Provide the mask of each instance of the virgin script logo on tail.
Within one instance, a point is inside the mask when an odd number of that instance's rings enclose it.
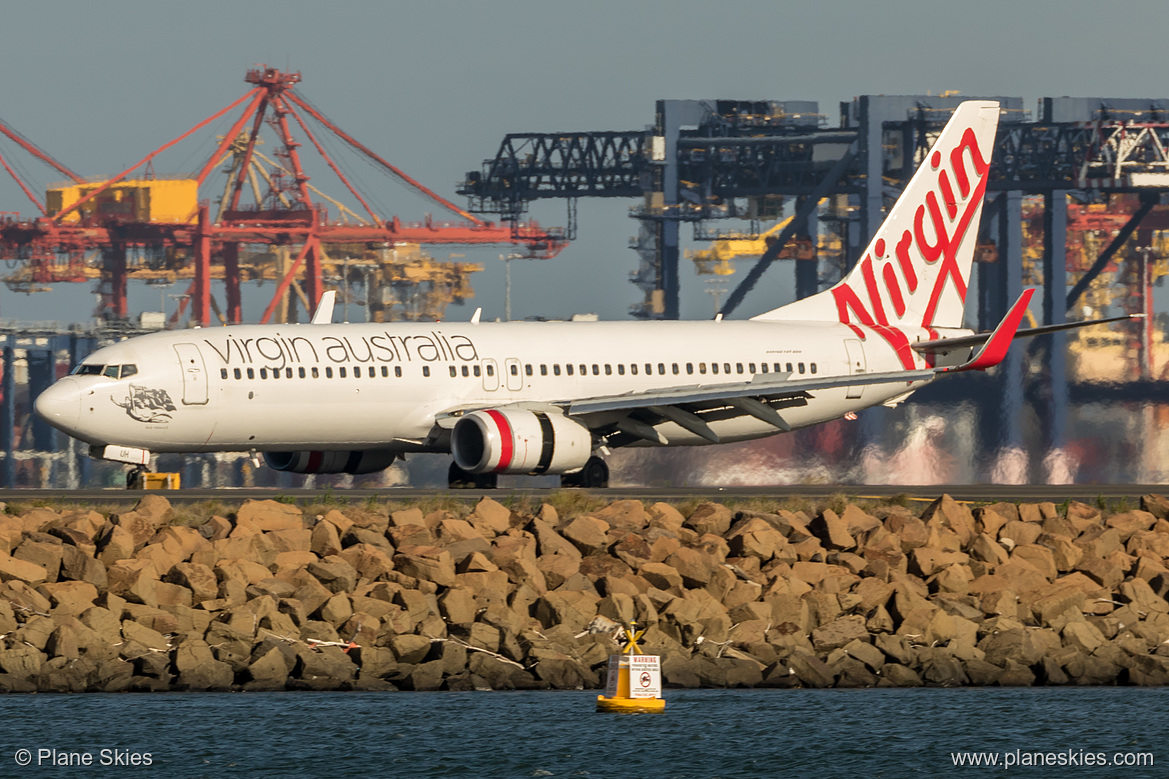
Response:
[[[849,325],[862,339],[866,336],[857,323],[875,330],[892,346],[906,370],[915,366],[907,335],[897,327],[903,325],[932,328],[939,301],[948,284],[952,283],[960,298],[965,300],[967,281],[957,255],[968,228],[984,197],[989,167],[988,157],[980,149],[973,128],[968,127],[957,144],[948,154],[949,170],[943,166],[944,152],[935,147],[929,158],[932,185],[915,210],[912,229],[904,229],[895,246],[895,260],[886,257],[886,241],[880,231],[873,245],[873,256],[867,253],[858,265],[864,289],[854,289],[856,272],[832,289],[840,322]],[[914,298],[925,293],[931,279],[932,283],[920,322],[905,321],[906,314],[922,308],[912,305]]]

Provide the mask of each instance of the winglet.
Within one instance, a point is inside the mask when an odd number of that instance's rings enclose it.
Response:
[[[1028,307],[1035,290],[1026,289],[972,360],[953,370],[985,370],[998,364],[1004,359]]]
[[[470,320],[470,324],[479,324],[482,312],[482,308],[478,307],[475,311]]]
[[[311,324],[330,324],[332,320],[336,294],[336,290],[330,290],[323,293],[311,320]]]

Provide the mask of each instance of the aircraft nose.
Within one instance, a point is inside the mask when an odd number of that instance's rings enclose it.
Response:
[[[40,394],[35,401],[35,410],[38,416],[50,424],[68,433],[76,431],[81,415],[81,390],[78,381],[70,376],[56,382]]]

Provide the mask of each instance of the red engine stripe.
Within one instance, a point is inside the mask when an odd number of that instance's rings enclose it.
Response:
[[[510,465],[514,455],[512,432],[506,418],[499,410],[485,410],[495,423],[501,438],[501,449],[499,462],[494,469],[495,472],[502,472]]]
[[[319,451],[310,451],[305,473],[316,473],[319,471],[323,457],[323,452]]]

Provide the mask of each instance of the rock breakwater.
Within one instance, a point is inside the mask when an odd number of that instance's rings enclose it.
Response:
[[[630,500],[591,504],[572,498],[536,507],[510,508],[492,500],[434,510],[369,506],[303,509],[277,501],[249,501],[224,515],[199,516],[149,494],[133,510],[106,515],[89,509],[41,508],[0,515],[0,692],[319,689],[430,690],[589,688],[600,687],[618,623],[635,621],[646,628],[644,649],[662,656],[666,685],[686,687],[830,687],[952,685],[1168,684],[1169,675],[1169,499],[1147,494],[1135,510],[1105,512],[1083,503],[995,504],[970,508],[943,495],[919,513],[899,505],[864,505],[838,500],[817,508],[778,503],[741,510],[711,502],[681,507]]]

